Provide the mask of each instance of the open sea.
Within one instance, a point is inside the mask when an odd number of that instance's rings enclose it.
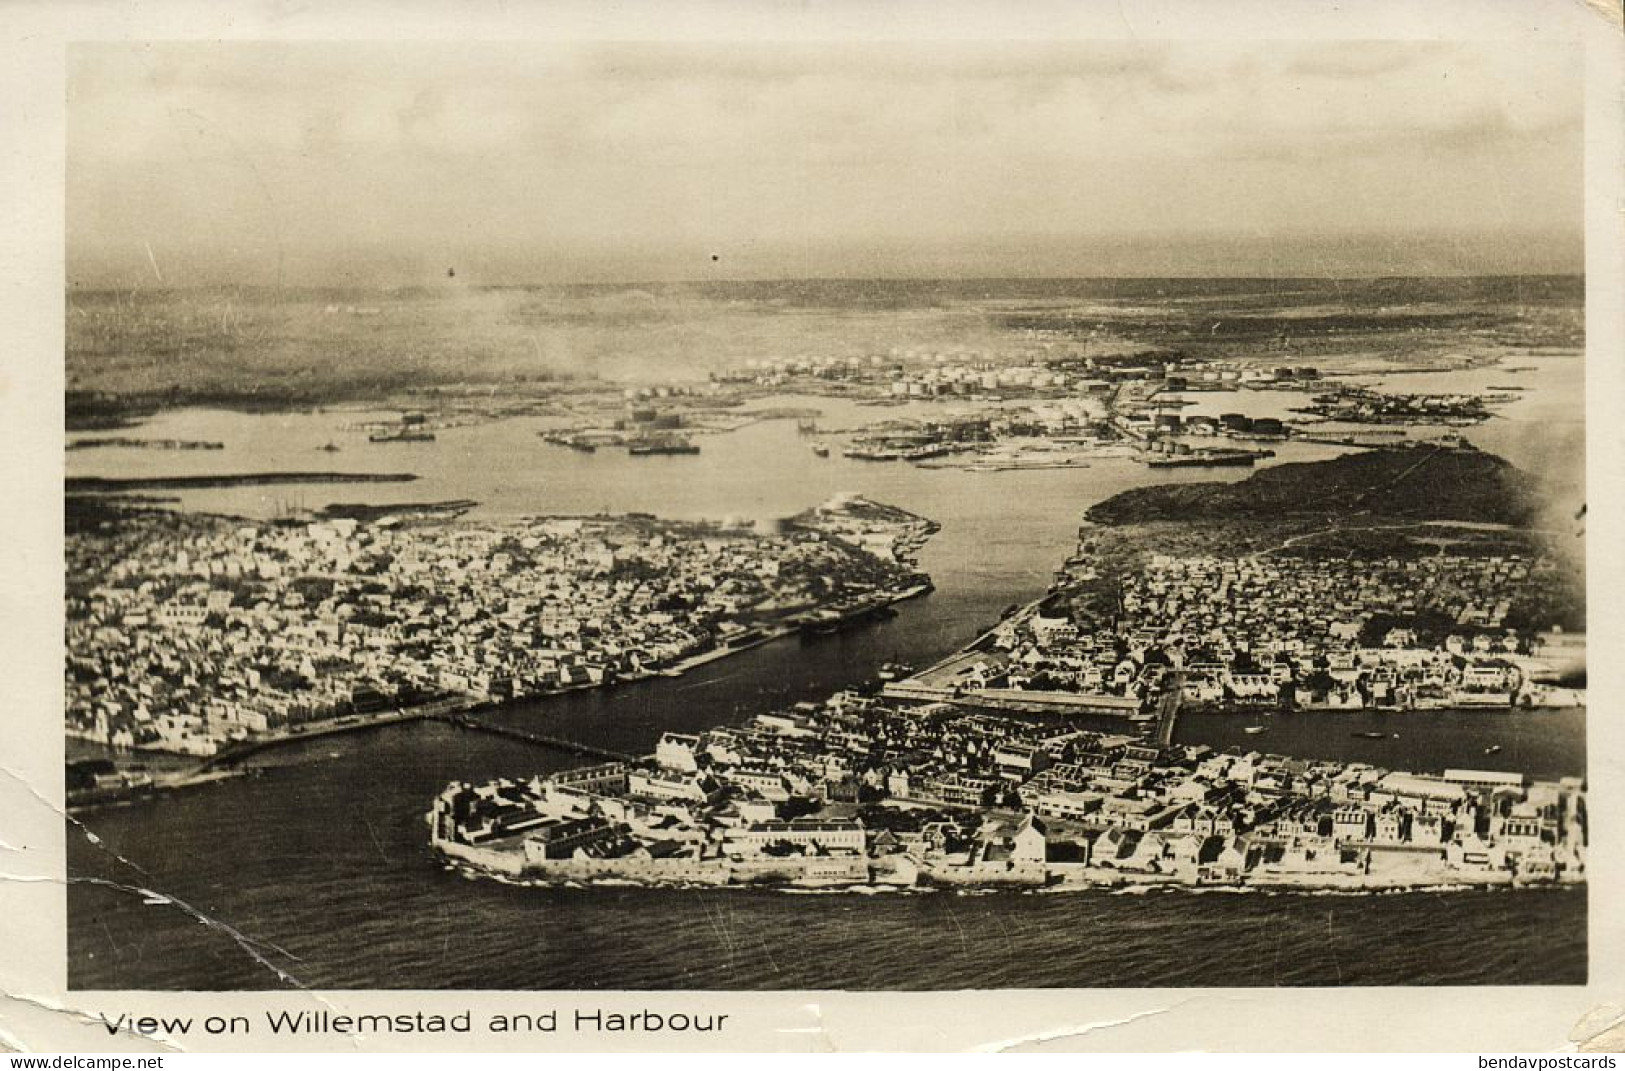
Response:
[[[1587,890],[1439,891],[1366,896],[1252,892],[799,894],[758,890],[522,888],[460,874],[428,851],[423,813],[446,781],[548,772],[579,761],[511,740],[425,722],[309,741],[261,755],[265,773],[84,815],[69,834],[68,975],[72,989],[474,988],[485,989],[949,989],[973,987],[1578,984],[1586,979]],[[68,453],[69,475],[124,476],[290,470],[413,471],[416,483],[223,488],[180,492],[185,508],[268,517],[291,502],[480,500],[473,517],[639,510],[675,517],[783,517],[847,490],[941,521],[921,560],[938,589],[882,623],[816,640],[785,639],[670,678],[515,705],[492,717],[623,750],[648,750],[665,729],[693,731],[867,681],[888,660],[925,664],[971,639],[1007,606],[1038,596],[1074,545],[1082,510],[1120,490],[1158,480],[1239,479],[1245,470],[1154,472],[1127,460],[1098,460],[1086,469],[981,473],[816,458],[792,421],[770,421],[704,439],[699,456],[635,458],[607,449],[591,456],[547,445],[534,434],[548,421],[520,418],[443,431],[435,443],[369,446],[353,412],[252,415],[210,410],[167,411],[126,435],[221,440],[225,450],[183,453],[106,448]],[[1252,716],[1185,717],[1177,740],[1425,770],[1485,765],[1484,748],[1500,744],[1495,765],[1550,776],[1585,773],[1584,712],[1332,714],[1275,717],[1264,735],[1243,734]],[[1519,464],[1575,483],[1535,430],[1555,414],[1584,412],[1579,359],[1545,359],[1520,379],[1530,393],[1470,435]],[[897,416],[900,411],[819,399],[775,398],[756,404],[818,407],[824,426],[849,427]],[[1287,444],[1275,462],[1332,457],[1337,448]],[[1372,727],[1400,736],[1381,741],[1350,736]]]

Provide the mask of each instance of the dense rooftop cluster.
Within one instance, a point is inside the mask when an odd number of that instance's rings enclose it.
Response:
[[[1551,585],[1555,565],[1542,557],[1511,553],[1470,556],[1445,554],[1376,560],[1280,554],[1243,557],[1153,555],[1111,589],[1068,603],[1058,601],[1002,624],[987,658],[962,664],[952,684],[957,687],[1052,690],[1152,699],[1175,673],[1186,703],[1231,706],[1253,704],[1314,709],[1551,705],[1583,704],[1583,691],[1554,686],[1575,636],[1507,627],[1514,609],[1529,592]]]
[[[348,518],[298,523],[246,523],[225,518],[160,512],[124,513],[68,538],[67,731],[102,742],[208,755],[228,741],[326,717],[449,694],[501,699],[648,675],[699,655],[744,644],[815,613],[833,613],[887,599],[918,577],[892,553],[911,546],[921,520],[849,499],[805,514],[780,534],[633,518],[545,518],[482,524],[389,517],[367,525]]]
[[[843,692],[825,703],[758,717],[746,726],[663,736],[651,760],[593,767],[522,781],[449,785],[430,812],[435,841],[451,855],[544,878],[606,877],[707,882],[770,880],[976,883],[1153,880],[1195,883],[1309,883],[1358,886],[1444,882],[1577,880],[1584,872],[1585,798],[1579,780],[1528,783],[1519,775],[1461,769],[1431,776],[1257,754],[1216,754],[1206,747],[1158,748],[1061,724],[968,714],[949,704],[904,704]]]
[[[1076,345],[1049,345],[1012,351],[972,350],[933,351],[901,348],[885,354],[843,357],[811,355],[755,360],[713,375],[714,382],[786,390],[833,390],[861,388],[897,399],[1040,397],[1067,398],[1108,388],[1115,383],[1150,380],[1171,390],[1261,387],[1318,379],[1318,370],[1307,367],[1274,367],[1238,362],[1185,359],[1151,351],[1096,357],[1082,355]]]

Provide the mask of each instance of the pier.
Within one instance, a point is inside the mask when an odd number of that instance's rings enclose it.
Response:
[[[458,728],[480,731],[523,741],[534,745],[602,761],[619,762],[631,762],[637,760],[637,756],[560,737],[497,725],[475,719],[464,712],[440,716],[435,720],[442,720]]]

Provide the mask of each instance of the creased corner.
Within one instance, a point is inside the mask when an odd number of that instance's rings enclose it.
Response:
[[[43,998],[0,990],[0,996],[10,1008],[32,1015],[43,1012],[51,1016],[51,1021],[60,1022],[64,1019],[75,1029],[99,1026],[105,1027],[107,1021],[103,1016],[52,1002]],[[0,1015],[0,1050],[19,1054],[56,1049],[78,1047],[72,1045],[64,1046],[61,1038],[42,1038],[43,1046],[31,1046],[28,1039],[14,1024],[8,1025],[15,1016],[9,1014]],[[116,1034],[127,1039],[150,1045],[157,1050],[178,1053],[188,1051],[168,1038],[119,1029]]]
[[[1569,1040],[1575,1043],[1578,1052],[1625,1052],[1625,1008],[1613,1003],[1606,1003],[1590,1009],[1570,1031]]]

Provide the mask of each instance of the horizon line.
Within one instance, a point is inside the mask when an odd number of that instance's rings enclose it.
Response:
[[[434,282],[373,283],[343,282],[288,284],[257,282],[142,283],[85,285],[65,282],[64,292],[90,293],[135,290],[153,292],[220,290],[301,291],[340,289],[388,291],[452,289],[489,290],[525,288],[648,287],[729,284],[739,285],[786,283],[955,283],[1185,281],[1368,282],[1389,280],[1556,279],[1585,279],[1588,273],[1581,269],[1566,271],[1504,271],[1400,273],[1359,273],[1316,275],[1219,274],[995,275],[831,275],[569,281],[458,282],[447,288]]]

